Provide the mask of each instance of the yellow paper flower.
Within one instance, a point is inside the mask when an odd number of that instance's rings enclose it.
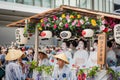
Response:
[[[70,15],[70,18],[74,18],[74,16],[72,15]]]
[[[43,19],[41,19],[40,21],[42,24],[43,20]]]
[[[41,31],[42,29],[42,27],[37,28]]]
[[[97,24],[95,20],[93,18],[91,21],[92,26],[96,26]]]
[[[80,16],[78,13],[77,18],[81,18],[81,14]]]
[[[66,17],[65,14],[61,14],[63,15],[60,17],[65,18]]]

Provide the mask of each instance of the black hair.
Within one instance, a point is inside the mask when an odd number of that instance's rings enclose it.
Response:
[[[111,48],[112,46],[112,42],[111,41],[107,41],[107,47]]]
[[[98,40],[94,40],[94,43],[98,43]]]
[[[62,41],[67,44],[66,45],[68,48],[70,46],[70,42],[66,40]]]
[[[74,47],[77,47],[77,43],[76,40],[71,40],[69,41],[71,45],[72,44]]]

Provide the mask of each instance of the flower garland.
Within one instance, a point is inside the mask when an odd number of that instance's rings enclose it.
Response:
[[[100,32],[107,32],[111,31],[116,23],[116,19],[112,18],[99,18],[89,17],[82,15],[81,14],[77,12],[70,11],[65,13],[53,15],[52,17],[45,17],[39,20],[40,21],[36,24],[32,23],[29,23],[28,28],[28,32],[30,33],[34,33],[35,29],[35,27],[38,27],[38,29],[40,32],[44,30],[49,30],[53,32],[53,35],[59,35],[60,32],[64,30],[68,30],[71,31],[73,36],[80,36],[81,34],[81,30],[85,29],[86,28],[93,28],[97,27],[99,28],[100,26]]]

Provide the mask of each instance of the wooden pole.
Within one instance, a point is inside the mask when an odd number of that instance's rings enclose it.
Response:
[[[38,57],[38,48],[39,44],[38,46],[39,42],[39,38],[38,33],[38,28],[36,26],[35,31],[35,48],[34,61],[38,62],[36,61],[38,61],[37,55]]]

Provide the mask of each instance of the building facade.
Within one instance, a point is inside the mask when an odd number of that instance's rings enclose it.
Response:
[[[54,8],[59,7],[61,5],[68,5],[77,7],[90,9],[95,10],[106,12],[108,12],[112,13],[114,10],[114,4],[120,5],[120,0],[0,0],[1,1],[9,2],[23,4],[28,5],[41,7]]]

